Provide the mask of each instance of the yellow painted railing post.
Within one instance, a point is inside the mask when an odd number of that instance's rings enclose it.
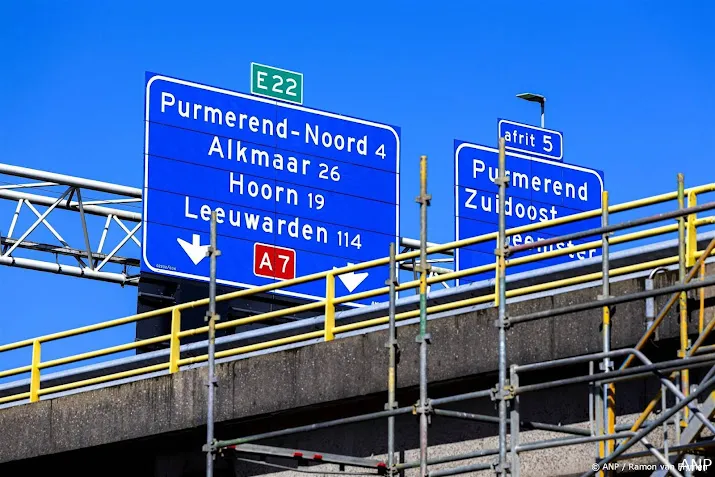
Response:
[[[698,332],[699,335],[703,333],[704,325],[705,292],[705,288],[700,286],[699,291],[699,309]],[[705,261],[702,261],[700,265],[699,272],[699,277],[702,281],[705,277]]]
[[[172,309],[171,322],[170,352],[169,373],[175,373],[179,371],[180,347],[180,338],[179,334],[181,330],[181,311],[177,308]]]
[[[334,302],[335,294],[335,276],[333,273],[329,273],[326,277],[326,289],[325,312],[325,325],[324,337],[325,341],[330,341],[334,339],[335,315],[335,306]]]
[[[686,266],[691,267],[694,265],[696,260],[695,255],[697,251],[697,241],[696,222],[697,218],[695,213],[688,215],[686,237]],[[697,197],[694,191],[690,191],[688,194],[687,208],[694,207],[697,205]]]
[[[30,385],[30,402],[35,402],[39,401],[40,379],[40,369],[39,367],[41,359],[41,342],[37,339],[33,341],[32,352],[31,374]]]

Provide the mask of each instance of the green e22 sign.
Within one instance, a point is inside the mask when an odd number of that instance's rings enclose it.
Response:
[[[251,94],[273,98],[292,103],[303,104],[303,74],[296,72],[251,62]]]

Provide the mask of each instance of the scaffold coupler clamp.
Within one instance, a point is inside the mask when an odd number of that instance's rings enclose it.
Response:
[[[210,244],[209,246],[207,246],[206,254],[205,256],[210,258],[213,256],[217,257],[221,256],[221,252],[218,248],[214,249]]]
[[[424,340],[427,344],[431,344],[431,335],[430,333],[426,333],[423,335],[418,334],[415,339],[416,343],[420,343]]]
[[[510,250],[510,246],[507,242],[507,244],[504,244],[503,250],[502,252],[502,248],[495,248],[494,251],[494,255],[498,257],[502,256],[503,253],[505,260],[509,258],[512,253],[511,248]]]
[[[385,344],[385,348],[389,348],[394,347],[395,351],[395,358],[396,364],[399,364],[401,355],[401,349],[398,343],[397,339],[389,339]]]
[[[615,297],[612,295],[608,295],[598,294],[597,297],[597,301],[601,301],[611,299]],[[609,306],[609,311],[612,307],[613,309],[613,306]]]
[[[606,358],[605,362],[603,361],[599,362],[599,370],[605,372],[609,372],[614,370],[614,361],[608,358]]]
[[[425,195],[420,195],[416,197],[415,201],[420,204],[425,204],[426,206],[430,206],[431,198],[432,200],[432,195],[430,194],[423,194]]]
[[[504,318],[503,319],[503,326],[505,330],[507,330],[511,327],[511,323],[510,318],[508,314],[505,314]],[[499,319],[495,319],[493,323],[496,328],[500,328],[501,324]]]
[[[431,401],[428,397],[424,406],[421,401],[417,401],[413,406],[413,412],[412,410],[413,415],[426,414],[428,422],[428,424],[431,424],[431,416],[434,412]]]
[[[500,475],[511,474],[509,461],[506,461],[501,463],[497,462],[493,462],[491,465],[493,471],[497,473],[497,475]]]
[[[218,388],[218,381],[215,375],[205,386],[208,388],[212,387],[214,388]]]
[[[492,464],[492,471],[496,472],[497,474],[498,475],[511,474],[511,470],[509,468],[509,462],[503,462],[500,464],[499,462],[495,462],[493,463]]]
[[[215,438],[210,445],[205,443],[202,447],[202,451],[207,453],[210,452],[215,457],[216,454],[222,452],[222,449],[216,449],[216,445],[217,441]]]
[[[501,391],[498,385],[490,390],[490,397],[492,401],[509,400],[513,399],[515,397],[514,390],[514,385],[506,384]]]
[[[205,315],[204,320],[205,322],[209,322],[211,318],[211,314],[208,310]],[[220,319],[220,315],[217,313],[215,313],[214,316],[214,321],[219,321]]]
[[[505,176],[503,177],[497,177],[494,181],[494,183],[498,186],[504,185],[505,188],[508,188],[510,185],[510,176],[505,174]]]

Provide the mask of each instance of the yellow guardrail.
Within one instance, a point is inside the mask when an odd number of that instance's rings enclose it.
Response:
[[[25,348],[31,348],[30,364],[0,372],[0,379],[30,372],[29,391],[0,398],[0,404],[25,399],[35,402],[45,395],[158,371],[178,372],[183,366],[206,361],[207,355],[182,358],[180,352],[181,338],[208,333],[208,326],[181,331],[181,311],[208,305],[209,299],[195,301],[16,342],[0,346],[0,353]],[[390,260],[386,257],[353,265],[217,296],[216,301],[224,301],[325,279],[326,299],[253,316],[217,323],[216,330],[224,329],[317,309],[324,309],[324,329],[220,351],[215,354],[217,359],[318,338],[330,341],[338,334],[388,323],[388,316],[335,326],[335,305],[388,294],[388,286],[340,297],[335,297],[335,278],[340,275],[388,264]],[[41,370],[121,352],[161,342],[169,342],[169,357],[168,362],[43,388],[40,380]],[[151,338],[47,361],[41,359],[42,344],[166,315],[171,321],[170,333]],[[508,290],[506,297],[511,298],[601,279],[601,271],[589,274]],[[582,244],[511,259],[506,266],[515,266],[560,256],[600,248],[601,239]],[[509,236],[601,216],[601,208],[552,220],[506,230]],[[698,227],[715,224],[715,216],[699,217],[692,214],[687,217],[687,263],[691,266],[702,253],[697,251],[696,231]],[[608,243],[615,245],[676,232],[679,225],[671,224],[611,237]],[[610,214],[633,210],[678,199],[676,191],[607,207]],[[498,234],[494,232],[427,248],[428,255],[496,240]],[[610,270],[610,276],[617,276],[678,263],[678,255]],[[495,293],[432,306],[426,309],[429,314],[495,301]],[[495,270],[495,263],[428,277],[429,285]],[[687,189],[688,207],[695,206],[697,195],[715,191],[715,183]],[[396,289],[400,291],[417,288],[420,280],[412,280],[398,285]],[[410,260],[419,256],[419,250],[396,255],[396,261]],[[419,309],[396,314],[396,320],[419,317]]]

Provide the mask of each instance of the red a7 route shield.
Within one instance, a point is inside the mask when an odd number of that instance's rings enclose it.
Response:
[[[295,250],[262,243],[254,243],[254,261],[253,259],[254,275],[267,278],[275,278],[281,280],[286,280],[295,278],[296,272],[296,254]]]

